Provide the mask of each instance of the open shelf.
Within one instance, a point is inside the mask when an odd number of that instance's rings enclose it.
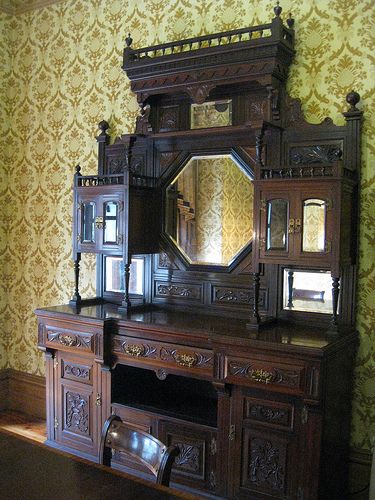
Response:
[[[165,380],[159,380],[153,371],[122,365],[118,365],[113,372],[112,379],[112,402],[126,406],[158,414],[212,427],[217,427],[217,393],[210,382],[169,374]]]

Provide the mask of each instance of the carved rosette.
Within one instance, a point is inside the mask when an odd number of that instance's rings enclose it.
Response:
[[[264,486],[269,487],[280,492],[284,492],[285,478],[285,450],[280,450],[280,448],[270,441],[265,439],[257,438],[251,438],[250,444],[249,481],[260,487]]]
[[[89,403],[88,398],[79,394],[80,393],[66,392],[66,427],[70,430],[74,431],[78,431],[83,434],[89,434]]]

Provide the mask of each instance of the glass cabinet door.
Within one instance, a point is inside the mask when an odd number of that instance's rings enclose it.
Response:
[[[302,244],[302,252],[316,252],[321,253],[325,251],[326,233],[326,203],[324,200],[316,198],[311,198],[303,201],[303,206],[302,225],[303,229]]]
[[[284,199],[275,199],[267,201],[267,222],[266,245],[266,250],[287,250],[288,242],[288,201]]]
[[[281,192],[265,192],[261,194],[260,203],[260,229],[259,252],[260,258],[272,258],[288,257],[290,250],[291,252],[290,229],[289,225],[290,219],[290,200],[288,194]]]
[[[95,243],[95,230],[96,208],[96,203],[92,201],[86,202],[81,202],[81,229],[82,227],[81,234],[81,243]]]
[[[103,244],[116,244],[118,241],[118,202],[114,201],[109,201],[104,203],[103,208],[103,232]]]

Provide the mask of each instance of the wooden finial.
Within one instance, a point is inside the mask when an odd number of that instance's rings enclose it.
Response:
[[[347,103],[350,104],[350,107],[349,111],[358,111],[358,108],[357,110],[356,106],[360,100],[360,95],[356,92],[352,90],[352,91],[347,94],[346,99]]]
[[[277,1],[276,3],[277,5],[273,8],[275,9],[273,9],[276,16],[276,17],[280,17],[281,11],[282,13],[282,9],[279,5],[279,1]]]
[[[292,19],[292,15],[293,14],[289,13],[289,16],[287,20],[287,24],[290,29],[292,29],[294,25],[294,21],[295,22],[293,18]]]
[[[76,165],[75,169],[76,173],[76,175],[80,175],[81,169],[80,165],[78,165],[80,164]]]
[[[106,135],[106,132],[109,128],[110,127],[108,122],[106,120],[102,120],[98,125],[98,127],[101,131],[102,136],[103,135]]]
[[[128,36],[125,41],[127,47],[130,47],[133,41],[133,40],[130,35],[130,33],[128,33]]]

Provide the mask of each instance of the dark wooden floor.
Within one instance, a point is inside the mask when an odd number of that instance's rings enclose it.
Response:
[[[45,421],[12,411],[2,411],[0,414],[0,427],[12,433],[21,435],[35,441],[42,442],[46,439],[46,428]],[[361,464],[356,464],[352,471],[352,476],[350,480],[352,487],[353,494],[350,496],[350,500],[369,500],[368,475],[368,466],[361,466]]]

